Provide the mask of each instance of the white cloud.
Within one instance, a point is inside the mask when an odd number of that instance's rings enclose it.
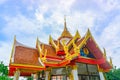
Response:
[[[99,26],[95,24],[96,20],[99,22],[105,21],[106,18],[109,18],[108,14],[114,10],[116,9],[120,9],[120,1],[118,0],[103,0],[95,1],[97,0],[92,0],[100,9],[96,10],[97,9],[93,10],[89,9],[89,6],[87,10],[82,11],[74,9],[70,9],[75,5],[76,5],[75,2],[77,3],[78,2],[79,4],[79,1],[75,0],[60,0],[59,2],[56,0],[50,1],[46,0],[44,1],[38,0],[38,2],[33,1],[35,0],[30,0],[30,6],[27,8],[34,9],[33,5],[34,5],[38,6],[32,11],[35,11],[32,19],[21,14],[17,14],[16,16],[12,17],[5,17],[5,18],[7,22],[6,26],[2,30],[6,35],[9,38],[14,35],[18,35],[17,36],[18,41],[22,42],[26,44],[34,47],[35,45],[36,37],[38,36],[40,40],[47,43],[49,35],[50,34],[51,34],[53,38],[57,39],[60,35],[60,32],[62,32],[64,23],[64,15],[66,15],[67,20],[67,24],[68,28],[72,34],[75,34],[75,32],[77,29],[79,30],[81,35],[84,35],[88,27],[89,28],[93,31],[91,32],[94,33],[96,29],[101,29],[97,27]],[[118,37],[120,32],[120,27],[119,29],[120,23],[119,24],[120,18],[120,16],[117,16],[116,18],[112,20],[112,21],[108,26],[102,27],[104,30],[101,35],[96,37],[96,42],[100,44],[97,45],[99,45],[106,48],[108,56],[112,56],[113,57],[113,61],[115,65],[119,66],[120,64],[115,61],[119,59],[119,56],[116,55],[119,53],[120,38]],[[8,48],[7,41],[4,45],[5,41],[2,45],[1,50],[0,50],[2,53],[10,53],[8,52],[2,52],[3,51],[7,48]],[[24,4],[28,4],[29,2],[29,0],[23,0]],[[89,1],[86,0],[87,3],[89,4]],[[98,24],[101,26],[104,24]],[[116,51],[116,53],[114,56],[114,52]],[[84,2],[83,0],[81,2],[81,3]],[[49,29],[50,30],[52,31],[49,32]],[[117,57],[117,58],[114,57],[118,56]],[[95,4],[90,4],[93,5]],[[110,22],[105,22],[108,23]],[[107,16],[106,14],[107,12]]]
[[[9,64],[10,54],[11,56],[12,43],[10,43],[0,42],[0,61],[3,61],[7,66]]]
[[[100,7],[102,11],[109,12],[116,9],[120,8],[120,1],[118,0],[100,0],[98,1],[94,0],[99,6]]]
[[[113,21],[104,29],[104,31],[102,32],[102,35],[101,35],[101,40],[104,45],[107,46],[108,45],[108,43],[111,43],[112,45],[117,45],[117,44],[120,44],[119,40],[120,40],[120,38],[119,39],[120,27],[119,26],[120,26],[119,20],[120,20],[120,15],[117,16],[113,19]],[[116,46],[114,46],[115,48]],[[106,39],[104,40],[104,39]],[[108,42],[106,43],[106,42]],[[105,41],[105,42],[104,42]],[[110,45],[110,44],[109,44]],[[119,45],[118,45],[119,46]]]
[[[7,0],[0,0],[0,5],[5,3]]]
[[[76,0],[69,0],[63,1],[65,0],[60,0],[59,2],[55,0],[56,1],[51,2],[53,1],[48,2],[50,1],[44,1],[44,4],[40,4],[38,8],[36,10],[35,14],[37,19],[42,22],[42,21],[47,22],[51,24],[52,22],[54,25],[53,21],[54,22],[57,24],[63,24],[63,16],[70,12],[70,9],[73,4],[73,2]],[[51,13],[51,15],[47,18],[45,18],[45,14],[48,14],[46,13]]]
[[[66,11],[64,12],[70,11],[71,6],[72,6],[75,1],[76,0],[60,0],[58,7],[59,11],[60,10]],[[58,3],[57,0],[56,3]]]
[[[106,25],[106,27],[102,33],[102,36],[101,34],[100,39],[101,45],[105,47],[106,48],[108,57],[110,57],[110,55],[113,59],[114,66],[115,65],[116,65],[120,67],[120,63],[118,61],[120,57],[119,55],[120,47],[120,35],[119,37],[120,29],[120,22],[119,24],[120,19],[120,15],[118,15],[118,17],[117,15],[107,27]]]
[[[94,25],[96,18],[97,18],[99,17],[95,15],[97,14],[94,14],[94,13],[90,11],[87,11],[83,13],[77,12],[76,12],[73,14],[67,17],[68,25],[68,26],[70,29],[72,33],[76,33],[74,32],[78,29],[83,36],[89,27],[90,28],[92,29],[94,26]]]
[[[2,30],[5,34],[10,35],[12,35],[15,34],[13,35],[17,34],[15,35],[23,33],[28,34],[33,34],[40,29],[41,29],[41,25],[34,19],[31,19],[26,17],[22,15],[18,15],[14,17],[7,17],[5,18],[7,22],[6,27]]]
[[[74,33],[77,29],[80,30],[81,30],[82,34],[85,33],[84,30],[85,32],[88,27],[91,28],[93,28],[95,20],[97,19],[95,18],[99,18],[97,17],[102,18],[98,16],[100,15],[93,12],[88,10],[89,11],[86,11],[83,13],[79,11],[71,11],[71,7],[76,4],[74,4],[75,0],[63,1],[65,0],[60,0],[59,4],[56,3],[58,3],[57,1],[51,2],[47,1],[49,2],[44,2],[44,4],[40,4],[39,8],[37,8],[35,14],[38,21],[39,19],[39,21],[44,23],[45,24],[51,25],[51,27],[53,30],[53,31],[57,30],[62,31],[60,24],[61,25],[65,24],[64,23],[64,15],[66,15],[68,28],[70,31],[70,32]],[[48,12],[52,13],[46,18],[45,15],[46,13],[50,13]],[[57,28],[52,28],[55,26]],[[59,25],[60,27],[58,27]]]
[[[25,8],[29,11],[35,10],[33,9],[37,6],[38,6],[39,3],[40,5],[40,0],[21,0],[19,1],[23,3],[23,5],[27,6]]]

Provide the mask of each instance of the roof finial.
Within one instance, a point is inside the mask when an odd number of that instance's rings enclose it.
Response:
[[[106,55],[106,50],[107,49],[103,48],[104,52],[104,57],[107,58]]]
[[[81,37],[78,30],[77,29],[75,36],[75,37],[80,38],[81,38]]]
[[[112,57],[110,57],[110,62],[109,62],[113,67],[112,61]]]
[[[52,38],[50,34],[49,37],[49,45],[52,41]]]
[[[16,35],[14,35],[14,43],[16,40]]]
[[[66,16],[64,16],[64,30],[67,31],[66,19]]]
[[[39,42],[38,36],[37,35],[36,46],[36,48]]]

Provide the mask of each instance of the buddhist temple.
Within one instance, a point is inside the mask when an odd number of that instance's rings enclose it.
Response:
[[[35,48],[32,48],[21,43],[16,40],[16,36],[14,37],[14,41],[11,54],[9,66],[9,76],[14,76],[14,80],[19,80],[19,77],[22,76],[33,76],[34,80],[105,80],[104,73],[105,72],[107,72],[112,69],[113,63],[112,65],[112,61],[111,57],[110,60],[107,60],[106,51],[105,49],[101,50],[96,42],[89,29],[88,29],[86,33],[82,38],[81,35],[80,36],[79,31],[77,30],[75,35],[73,35],[67,30],[66,18],[64,22],[64,27],[63,31],[58,39],[54,40],[50,34],[49,39],[49,44],[42,43],[37,37],[36,42]]]

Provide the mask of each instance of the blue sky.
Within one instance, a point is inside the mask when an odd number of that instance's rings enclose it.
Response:
[[[64,19],[64,15],[66,15],[67,22],[67,26],[70,32],[74,35],[77,29],[83,37],[89,27],[95,39],[102,51],[103,51],[103,47],[106,49],[108,58],[111,56],[113,60],[113,64],[118,67],[120,67],[120,62],[118,62],[120,58],[120,30],[120,0],[50,0],[0,0],[0,60],[4,61],[5,64],[8,65],[11,52],[12,45],[13,43],[13,38],[15,34],[16,36],[18,41],[26,45],[33,47],[35,47],[37,35],[39,38],[39,40],[45,43],[48,43],[48,38],[50,34],[55,40],[59,37],[63,29]]]

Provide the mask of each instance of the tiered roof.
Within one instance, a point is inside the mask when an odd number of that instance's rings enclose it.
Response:
[[[21,76],[22,74],[25,75],[25,74],[27,75],[34,72],[46,69],[46,67],[63,67],[67,65],[72,65],[76,63],[77,62],[79,62],[91,64],[97,64],[100,70],[105,71],[109,71],[112,67],[112,61],[108,62],[106,58],[106,53],[104,49],[104,52],[102,52],[97,44],[94,39],[89,29],[88,30],[85,36],[81,37],[77,29],[75,36],[72,36],[68,30],[66,25],[66,21],[65,19],[64,25],[64,29],[61,35],[57,40],[53,40],[51,36],[49,38],[49,44],[45,44],[39,41],[37,37],[36,48],[31,48],[23,45],[16,41],[16,37],[14,40],[14,42],[11,56],[10,61],[10,69],[9,74],[12,75],[16,69],[18,69],[22,71]],[[94,58],[89,57],[85,57],[80,54],[81,53],[80,50],[84,48],[87,48],[87,52],[85,53],[88,53],[88,50]],[[28,71],[28,73],[25,72]]]
[[[31,71],[33,73],[37,71],[40,71],[45,69],[45,67],[43,63],[39,57],[39,54],[37,49],[36,48],[32,48],[24,45],[20,43],[17,41],[16,42],[16,38],[15,37],[14,42],[12,52],[10,60],[9,69],[10,67],[9,75],[13,75],[15,70],[20,69],[22,72],[21,76],[22,75],[26,75],[26,76],[31,74]]]

